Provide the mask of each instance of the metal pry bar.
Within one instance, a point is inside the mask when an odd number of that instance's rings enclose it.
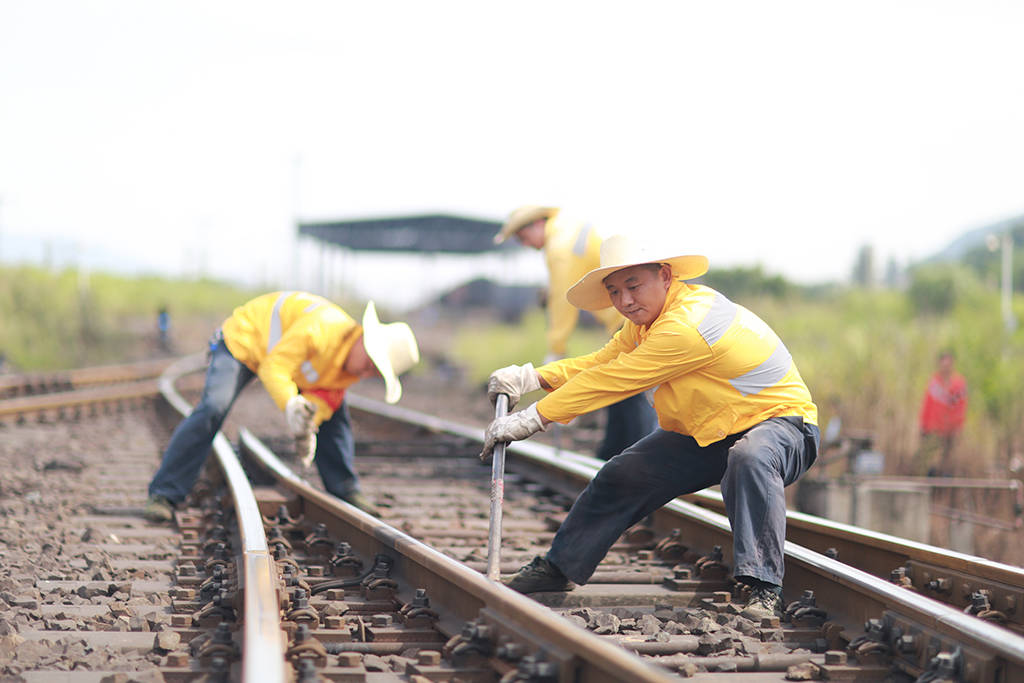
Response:
[[[502,508],[504,488],[504,470],[506,446],[506,442],[498,442],[493,450],[490,496],[490,517],[488,541],[487,570],[487,578],[493,581],[500,581],[500,569]],[[495,418],[507,416],[509,399],[507,394],[498,394],[495,406]]]

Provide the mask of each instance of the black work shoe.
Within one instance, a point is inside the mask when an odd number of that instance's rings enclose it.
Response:
[[[342,499],[363,511],[375,517],[381,517],[381,513],[374,503],[361,493],[357,491],[343,497]]]
[[[740,616],[759,623],[763,618],[776,617],[782,618],[782,599],[780,594],[770,588],[757,587],[753,588],[744,608],[740,613]]]
[[[571,590],[576,586],[557,567],[541,556],[536,556],[529,564],[522,567],[517,573],[503,581],[504,585],[518,592],[526,594],[535,592],[552,591],[566,591]]]
[[[167,522],[172,520],[174,515],[174,504],[163,496],[155,495],[148,498],[143,514],[147,520],[155,522]]]

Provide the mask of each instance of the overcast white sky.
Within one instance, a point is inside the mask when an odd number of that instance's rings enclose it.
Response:
[[[802,282],[847,278],[857,247],[870,242],[881,259],[914,260],[940,249],[965,230],[1024,213],[1024,2],[555,2],[316,2],[5,0],[0,5],[0,260],[40,260],[47,247],[52,261],[213,276],[294,286],[293,219],[340,219],[425,211],[461,213],[498,220],[520,203],[555,203],[596,221],[606,232],[639,231],[709,254],[713,266],[756,265]]]

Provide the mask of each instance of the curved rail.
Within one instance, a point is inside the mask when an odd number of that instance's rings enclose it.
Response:
[[[483,612],[500,615],[499,621],[520,635],[527,633],[532,641],[560,651],[574,653],[573,665],[579,671],[575,680],[602,680],[667,682],[675,679],[664,671],[633,656],[620,647],[605,642],[581,628],[566,625],[566,621],[530,599],[511,590],[385,523],[338,499],[317,489],[298,476],[248,430],[241,428],[240,435],[243,450],[252,455],[256,463],[302,499],[302,514],[307,521],[325,524],[361,553],[369,557],[385,551],[397,556],[393,574],[402,578],[401,585],[425,589],[431,596],[442,596],[449,614],[442,616],[441,622],[449,636],[458,633],[459,623],[475,619]],[[440,610],[436,600],[431,605]],[[338,531],[344,521],[343,532]],[[402,596],[411,600],[412,595]]]
[[[231,445],[222,433],[218,433],[213,444],[214,453],[230,490],[234,502],[242,548],[237,562],[241,588],[244,592],[242,626],[242,674],[240,680],[244,683],[284,683],[287,679],[284,654],[286,645],[281,625],[277,591],[277,571],[275,563],[269,552],[261,515],[250,484]],[[179,376],[200,370],[205,364],[204,354],[184,357],[166,369],[159,381],[161,392],[169,403],[185,417],[191,412],[191,406],[175,389],[174,382]]]

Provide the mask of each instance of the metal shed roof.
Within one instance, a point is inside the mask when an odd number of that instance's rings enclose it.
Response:
[[[339,221],[317,222],[299,222],[298,234],[312,237],[328,243],[356,250],[418,252],[479,253],[505,248],[509,243],[498,246],[493,243],[493,238],[501,226],[500,222],[443,214],[431,214]]]

